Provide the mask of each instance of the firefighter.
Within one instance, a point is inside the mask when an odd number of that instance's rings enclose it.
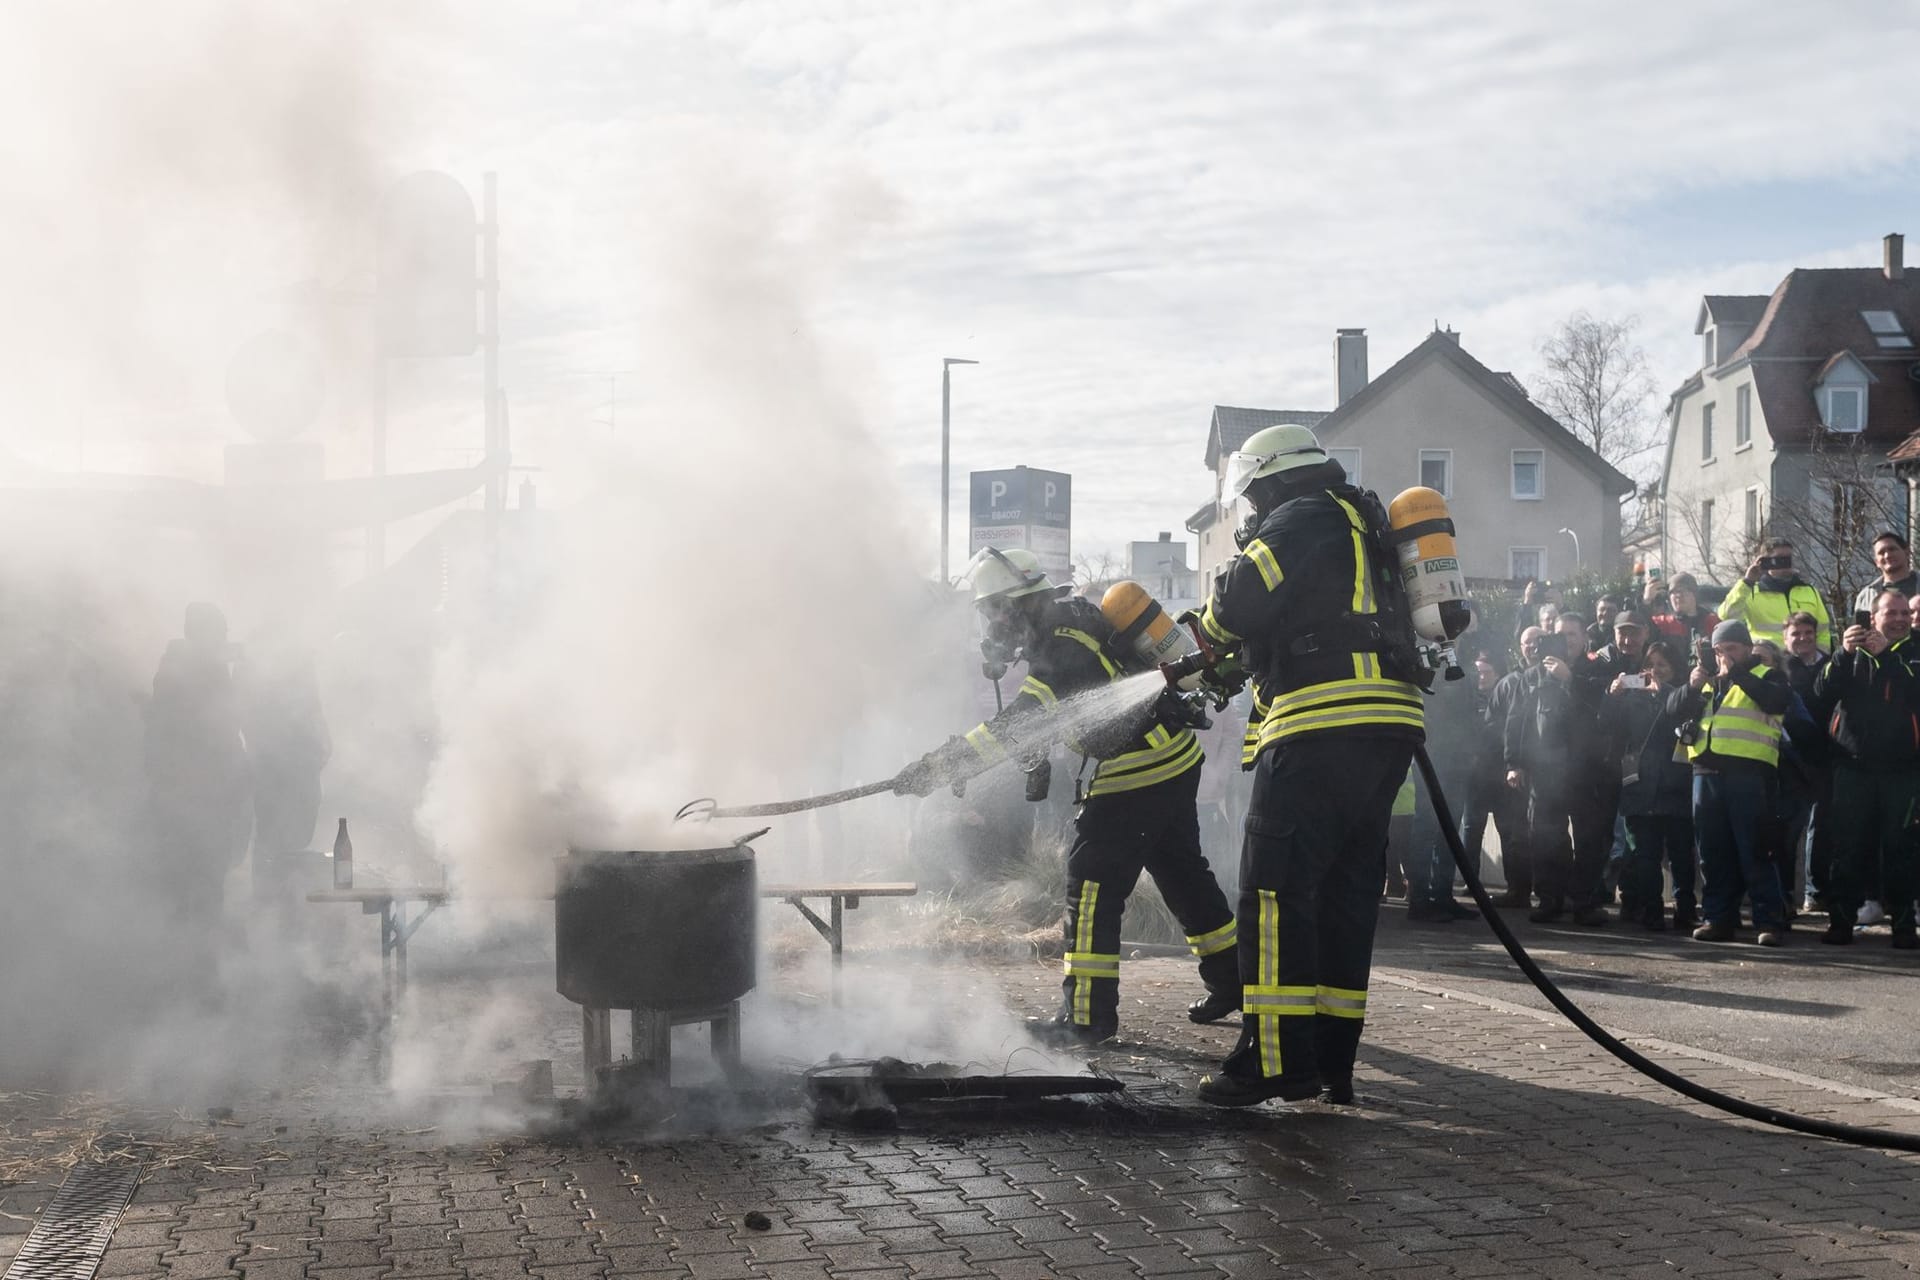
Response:
[[[1126,902],[1143,869],[1152,875],[1197,960],[1206,995],[1189,1006],[1188,1017],[1199,1024],[1219,1021],[1240,1008],[1236,919],[1202,851],[1196,803],[1203,753],[1190,728],[1160,722],[1152,706],[1119,725],[1088,726],[1066,744],[1099,759],[1078,812],[1067,867],[1063,1002],[1059,1016],[1029,1024],[1036,1036],[1052,1043],[1094,1045],[1117,1035],[1121,926]],[[1029,670],[1018,692],[1001,713],[908,767],[895,782],[900,793],[927,794],[943,782],[961,780],[1012,757],[1033,769],[1063,730],[1052,712],[1061,701],[1126,676],[1111,644],[1113,630],[1094,603],[1082,597],[1062,598],[1030,552],[989,550],[976,557],[970,575],[990,652],[1023,654]]]
[[[1256,762],[1241,865],[1239,958],[1245,1011],[1239,1040],[1219,1071],[1202,1082],[1199,1096],[1215,1106],[1248,1106],[1270,1098],[1302,1100],[1325,1090],[1332,1101],[1351,1101],[1353,1063],[1361,1033],[1390,813],[1424,728],[1420,693],[1397,571],[1382,539],[1386,517],[1375,498],[1355,488],[1306,427],[1288,424],[1257,431],[1228,462],[1228,496],[1248,499],[1258,527],[1215,584],[1200,621],[1212,644],[1248,656],[1266,711],[1254,739]]]

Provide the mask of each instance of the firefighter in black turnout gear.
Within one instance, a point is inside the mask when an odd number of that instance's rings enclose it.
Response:
[[[1116,722],[1077,724],[1058,704],[1129,675],[1113,642],[1114,630],[1092,600],[1061,596],[1030,552],[988,550],[969,568],[977,606],[985,617],[988,660],[1024,657],[1028,672],[1018,692],[1002,712],[903,771],[895,790],[925,795],[944,782],[963,780],[1010,758],[1033,770],[1056,740],[1099,760],[1078,813],[1067,868],[1063,1004],[1058,1018],[1031,1022],[1030,1030],[1048,1042],[1095,1044],[1117,1034],[1121,928],[1126,901],[1143,869],[1152,875],[1196,957],[1207,995],[1188,1007],[1192,1021],[1215,1022],[1240,1008],[1235,917],[1202,851],[1195,803],[1203,753],[1192,731],[1148,705]]]
[[[1217,1106],[1247,1106],[1270,1098],[1350,1100],[1353,1064],[1362,1028],[1390,813],[1423,732],[1420,662],[1378,499],[1354,487],[1305,426],[1280,425],[1255,433],[1229,461],[1228,496],[1246,496],[1254,510],[1251,534],[1215,583],[1201,618],[1203,632],[1221,653],[1238,651],[1266,710],[1252,737],[1254,779],[1242,855],[1238,953],[1245,1014],[1239,1041],[1219,1071],[1202,1082],[1199,1096]]]

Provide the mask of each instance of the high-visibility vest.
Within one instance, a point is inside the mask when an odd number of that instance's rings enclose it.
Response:
[[[1711,705],[1700,719],[1698,739],[1688,748],[1688,759],[1692,761],[1709,752],[1719,756],[1754,760],[1771,767],[1778,767],[1783,717],[1765,714],[1737,684],[1730,684],[1717,705]]]

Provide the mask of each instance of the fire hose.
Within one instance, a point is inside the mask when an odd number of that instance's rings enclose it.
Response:
[[[1415,750],[1415,760],[1424,780],[1436,819],[1476,906],[1517,966],[1561,1014],[1602,1048],[1643,1075],[1695,1101],[1739,1117],[1801,1133],[1874,1148],[1920,1152],[1920,1135],[1812,1119],[1741,1099],[1698,1084],[1653,1061],[1628,1046],[1589,1017],[1546,975],[1509,929],[1480,880],[1477,867],[1469,858],[1427,752],[1423,745]]]

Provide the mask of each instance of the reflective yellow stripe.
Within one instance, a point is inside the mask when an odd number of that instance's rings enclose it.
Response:
[[[1315,1012],[1332,1016],[1360,1019],[1364,1018],[1367,1000],[1366,991],[1320,986],[1315,989]]]
[[[1056,636],[1072,640],[1091,651],[1100,661],[1110,680],[1118,679],[1122,673],[1108,657],[1099,642],[1087,633],[1068,627],[1060,627],[1055,629]]]
[[[1199,765],[1204,758],[1203,749],[1190,731],[1182,730],[1165,746],[1127,753],[1101,762],[1088,788],[1088,797],[1139,789],[1172,779]]]
[[[1266,711],[1269,716],[1359,697],[1376,695],[1396,699],[1416,708],[1422,705],[1416,687],[1405,682],[1388,680],[1355,680],[1341,679],[1296,689],[1274,698]]]
[[[1093,921],[1099,886],[1097,881],[1083,881],[1079,896],[1076,924],[1075,953],[1092,954]],[[1072,1020],[1077,1025],[1091,1025],[1091,1011],[1092,976],[1085,973],[1073,973],[1074,987],[1072,999]]]
[[[1064,957],[1062,973],[1093,978],[1118,978],[1121,956],[1117,954],[1107,955],[1083,952],[1067,952]]]
[[[1284,575],[1272,550],[1262,540],[1254,539],[1247,546],[1244,553],[1249,561],[1256,567],[1260,574],[1266,589],[1270,592],[1277,588],[1284,580]]]
[[[1278,987],[1279,958],[1278,953],[1278,904],[1276,891],[1257,890],[1259,936],[1256,974],[1258,981],[1249,991],[1259,989],[1273,990]],[[1278,1018],[1272,1012],[1260,1013],[1247,1009],[1246,1016],[1255,1018],[1259,1059],[1263,1078],[1281,1074],[1282,1062]]]
[[[1051,688],[1045,683],[1030,675],[1022,681],[1020,692],[1030,694],[1036,698],[1045,706],[1051,707],[1057,703],[1057,697]]]
[[[1302,734],[1338,728],[1371,726],[1421,729],[1425,726],[1421,709],[1397,704],[1377,703],[1361,703],[1352,706],[1315,714],[1304,714],[1288,717],[1272,716],[1263,724],[1257,741],[1256,750]]]
[[[1259,749],[1259,734],[1264,721],[1270,710],[1270,704],[1264,702],[1256,689],[1252,704],[1252,708],[1243,737],[1241,761],[1243,765],[1249,767],[1255,763]]]
[[[1187,940],[1193,954],[1197,957],[1205,957],[1231,949],[1237,945],[1237,922],[1229,920],[1226,924],[1217,929],[1201,935],[1187,935]]]
[[[1219,622],[1214,612],[1213,603],[1210,599],[1200,617],[1201,629],[1220,646],[1231,646],[1239,637]]]
[[[1316,989],[1309,986],[1255,986],[1244,987],[1242,1008],[1244,1012],[1258,1016],[1311,1016],[1316,1010]]]
[[[984,722],[965,734],[965,739],[981,759],[989,763],[996,763],[1006,758],[1008,753],[1005,748],[993,734]]]

